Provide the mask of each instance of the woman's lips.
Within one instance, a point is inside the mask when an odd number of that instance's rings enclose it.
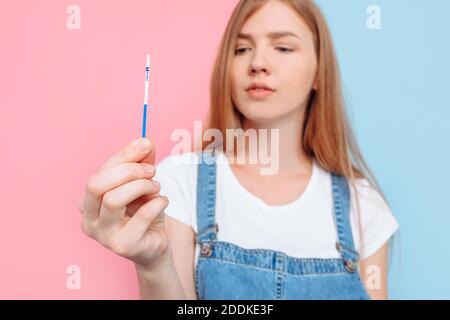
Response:
[[[253,89],[247,91],[248,94],[251,98],[259,100],[264,99],[272,95],[274,91],[270,90],[262,89]]]

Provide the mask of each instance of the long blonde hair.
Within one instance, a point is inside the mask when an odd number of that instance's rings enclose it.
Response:
[[[343,96],[341,90],[340,74],[331,35],[326,22],[320,10],[312,0],[278,0],[288,5],[303,19],[313,36],[318,64],[317,78],[318,82],[317,90],[313,90],[310,96],[305,113],[302,136],[302,147],[307,155],[315,158],[322,168],[330,172],[347,177],[356,192],[355,179],[366,178],[371,188],[375,188],[387,203],[386,199],[376,179],[363,158],[347,118]],[[236,108],[231,98],[232,82],[232,76],[231,72],[238,35],[246,20],[269,0],[241,0],[234,9],[222,38],[218,54],[213,69],[210,86],[210,107],[205,130],[209,128],[217,129],[222,133],[224,141],[222,148],[227,147],[225,129],[238,129],[243,127],[243,116]],[[208,144],[208,141],[201,141],[201,147],[204,151]],[[360,217],[360,207],[357,195],[356,198],[358,217]],[[363,242],[360,218],[359,223],[361,245]]]

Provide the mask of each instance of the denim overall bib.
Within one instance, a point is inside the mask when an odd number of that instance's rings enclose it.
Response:
[[[195,286],[198,299],[215,300],[241,300],[314,299],[318,300],[331,299],[335,300],[348,299],[357,300],[370,298],[361,280],[357,265],[359,256],[354,247],[349,216],[349,191],[347,180],[343,177],[332,174],[332,185],[334,208],[334,215],[338,237],[336,248],[340,254],[340,258],[323,259],[319,258],[300,258],[288,256],[283,252],[265,249],[248,249],[240,247],[231,243],[217,240],[219,227],[215,220],[216,164],[216,159],[214,155],[205,152],[200,154],[200,161],[198,165],[197,196],[197,215],[198,231],[196,237],[196,243],[200,245],[200,252],[195,270]]]

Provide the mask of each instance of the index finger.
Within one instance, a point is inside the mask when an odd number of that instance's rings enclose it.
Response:
[[[100,167],[98,171],[101,171],[111,167],[122,163],[131,162],[138,162],[144,159],[148,159],[150,154],[150,159],[154,153],[154,144],[150,139],[146,138],[140,138],[135,140],[120,151],[112,156]]]

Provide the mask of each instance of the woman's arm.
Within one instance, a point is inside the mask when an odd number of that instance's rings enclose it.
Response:
[[[368,258],[362,260],[360,266],[360,270],[361,278],[368,292],[372,299],[377,300],[383,300],[388,298],[387,287],[387,270],[388,245],[387,243],[374,254]]]
[[[148,299],[169,300],[176,299],[180,300],[184,299],[193,300],[197,299],[195,289],[194,270],[195,248],[195,233],[191,228],[180,222],[166,215],[165,218],[165,230],[169,240],[169,247],[165,254],[154,265],[145,267],[136,264],[141,299]]]
[[[144,300],[184,300],[186,297],[180,281],[177,274],[172,256],[172,253],[169,245],[169,248],[163,256],[152,266],[142,266],[135,263],[138,280],[140,294],[140,298]]]

